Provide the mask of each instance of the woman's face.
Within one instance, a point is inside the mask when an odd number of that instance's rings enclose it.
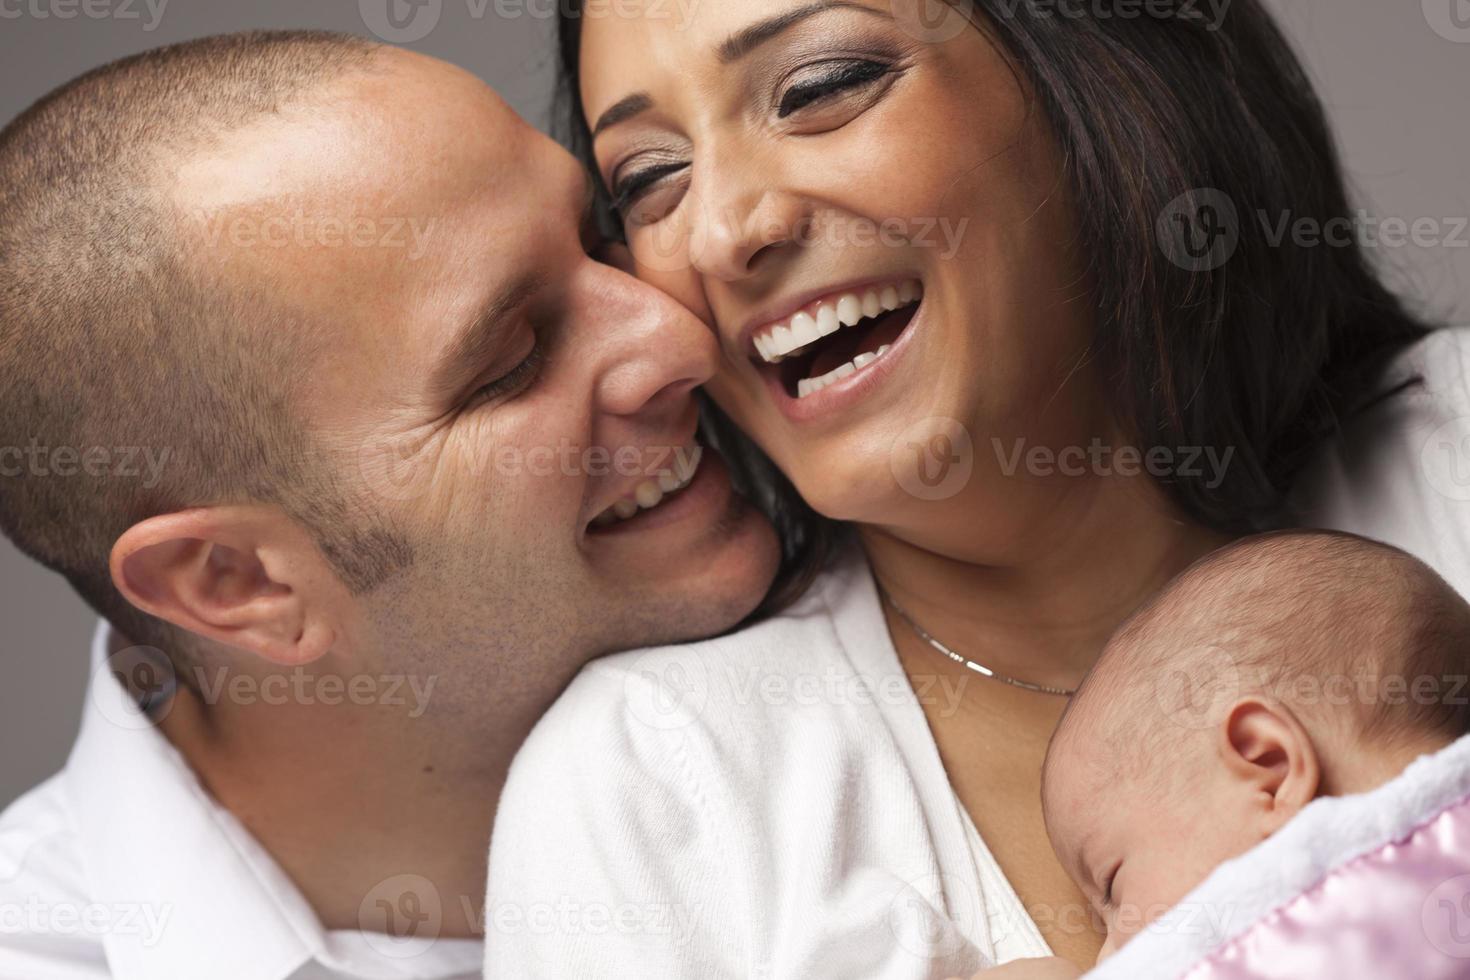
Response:
[[[720,337],[724,366],[709,388],[722,407],[761,445],[814,507],[830,517],[889,526],[953,554],[956,516],[988,515],[973,550],[986,553],[1025,529],[1055,495],[1017,493],[1019,480],[1060,488],[1053,480],[1025,472],[1032,447],[1084,446],[1105,432],[1106,402],[1087,355],[1093,324],[1084,265],[1076,252],[1072,204],[1047,121],[1008,61],[981,31],[968,25],[938,43],[914,36],[881,0],[809,4],[794,0],[678,4],[644,0],[588,12],[582,24],[582,92],[601,176],[617,201],[639,271],[707,319]]]

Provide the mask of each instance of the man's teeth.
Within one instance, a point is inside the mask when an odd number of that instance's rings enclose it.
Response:
[[[858,354],[854,359],[818,377],[801,379],[797,382],[797,397],[802,398],[821,390],[832,383],[868,366],[886,353],[890,348],[891,344],[884,344],[874,352]]]
[[[788,322],[776,324],[754,336],[754,344],[761,358],[769,363],[774,363],[810,344],[845,327],[849,327],[911,303],[921,296],[921,285],[916,279],[902,284],[844,294],[822,301],[815,309],[798,312]]]
[[[687,487],[693,480],[702,459],[703,446],[696,446],[692,452],[682,450],[675,453],[671,467],[656,477],[644,481],[636,486],[631,497],[621,498],[592,521],[594,526],[603,527],[631,518],[641,510],[646,510],[656,507],[667,497]]]

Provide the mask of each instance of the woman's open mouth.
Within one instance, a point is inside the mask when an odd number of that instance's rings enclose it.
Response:
[[[783,391],[794,400],[806,399],[829,386],[868,369],[883,358],[912,321],[922,299],[922,286],[917,279],[834,293],[802,308],[788,319],[764,326],[751,337],[765,373],[773,373]]]

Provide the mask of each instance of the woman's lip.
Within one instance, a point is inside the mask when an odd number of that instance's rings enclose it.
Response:
[[[925,313],[927,302],[921,299],[913,317],[891,344],[887,353],[866,367],[803,398],[796,398],[787,392],[780,375],[779,365],[760,365],[757,369],[777,407],[788,420],[800,424],[810,423],[823,417],[852,408],[865,399],[894,372],[912,344]]]
[[[847,284],[829,285],[800,294],[797,299],[783,302],[780,306],[773,306],[761,312],[746,322],[737,335],[737,344],[745,356],[762,364],[766,363],[760,356],[754,341],[755,336],[763,329],[777,323],[786,321],[807,307],[821,300],[847,293],[856,293],[891,285],[895,286],[910,281],[922,281],[915,275],[896,275],[892,276],[855,280]]]

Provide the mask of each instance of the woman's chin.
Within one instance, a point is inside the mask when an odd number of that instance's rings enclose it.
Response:
[[[912,501],[886,470],[874,467],[865,472],[848,470],[839,476],[824,474],[807,478],[797,475],[793,483],[804,501],[820,515],[831,520],[852,523],[883,523],[886,515],[892,516],[896,510],[905,509]]]

